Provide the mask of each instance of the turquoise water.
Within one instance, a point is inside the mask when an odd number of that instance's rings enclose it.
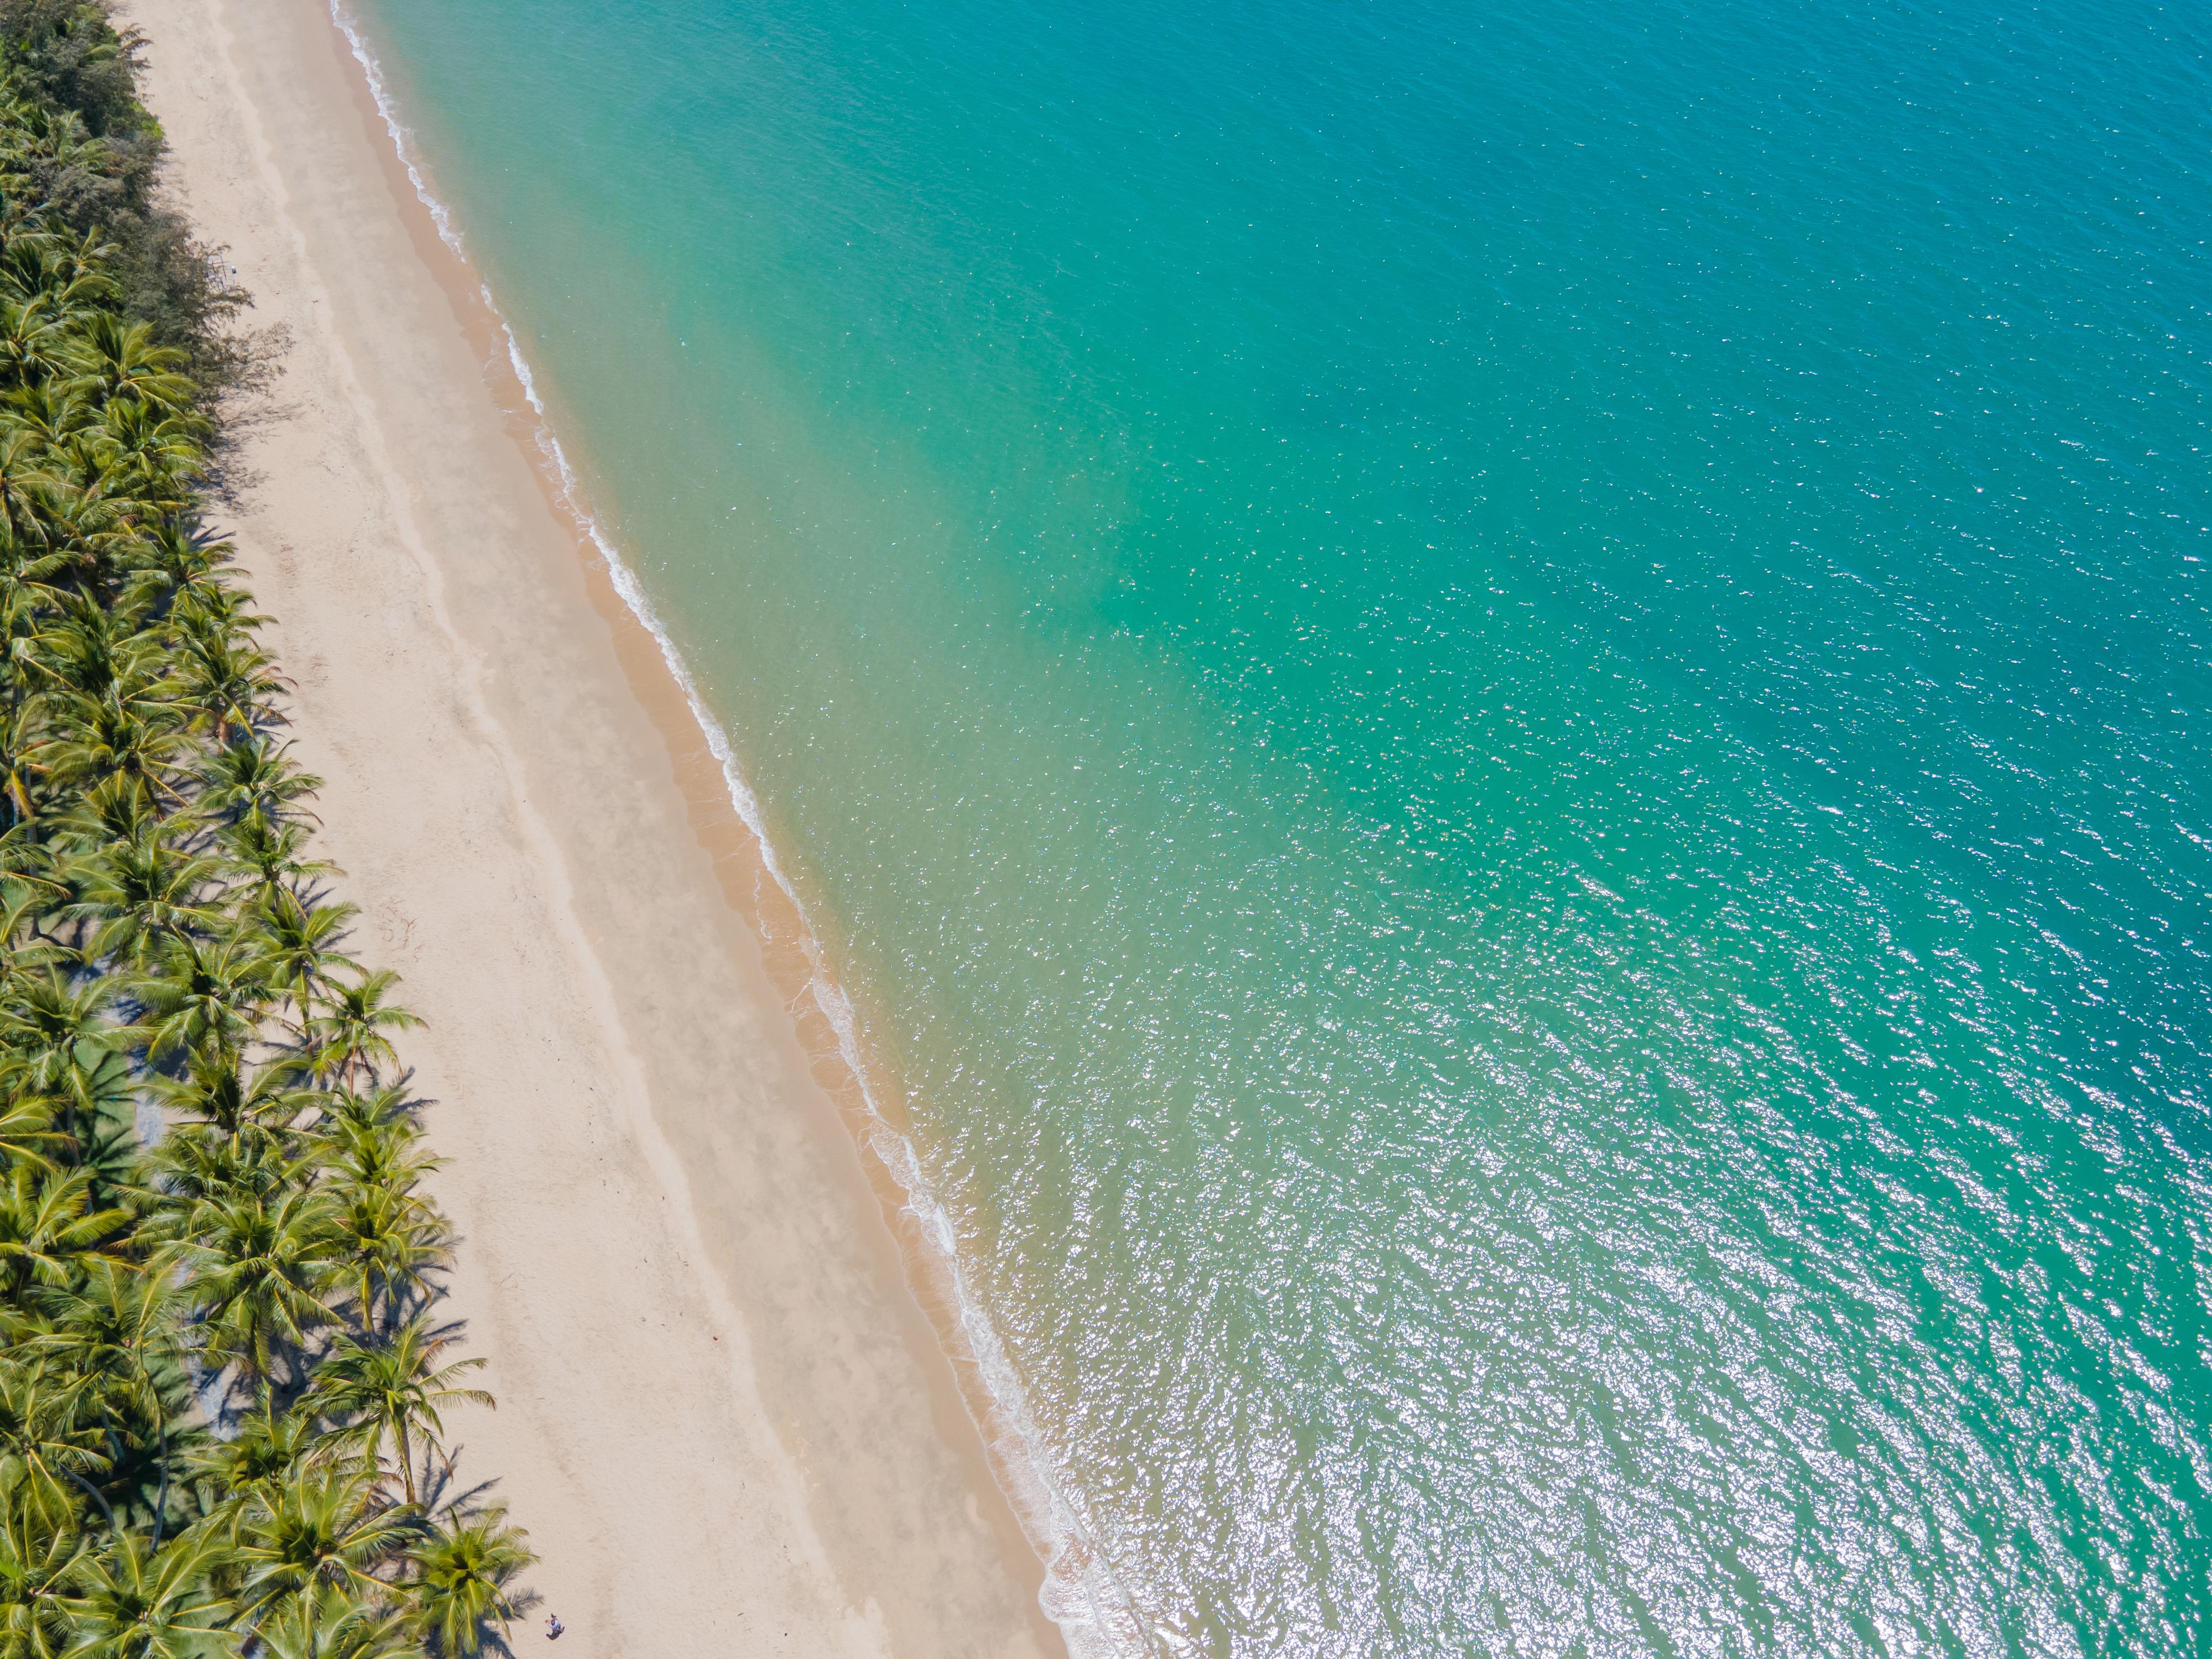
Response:
[[[1081,1647],[1158,1656],[2212,1653],[2212,801],[2207,793],[2211,15],[2129,0],[1931,5],[1288,0],[1200,9],[974,0],[371,0],[362,20],[422,155],[535,368],[597,510],[696,674],[858,1010],[879,1093],[898,1097],[1067,1540],[1051,1604]]]

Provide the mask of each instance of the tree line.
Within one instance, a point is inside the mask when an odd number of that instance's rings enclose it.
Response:
[[[393,1000],[394,978],[344,953],[355,907],[336,901],[311,844],[314,788],[283,740],[283,680],[257,638],[264,625],[203,511],[222,395],[249,361],[223,320],[243,300],[151,192],[160,130],[135,95],[136,42],[83,0],[0,0],[0,1659],[161,1659],[235,1652],[243,1659],[356,1659],[501,1647],[530,1557],[521,1532],[453,1474],[444,1417],[457,1404],[488,1404],[437,1305],[452,1232],[422,1184],[434,1167],[392,1038],[416,1020]]]

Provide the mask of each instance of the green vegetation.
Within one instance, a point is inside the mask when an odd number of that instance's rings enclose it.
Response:
[[[449,1230],[420,1186],[432,1167],[390,1039],[413,1019],[391,1001],[392,981],[341,954],[352,907],[331,901],[308,847],[311,779],[287,757],[276,672],[254,640],[261,623],[198,510],[212,436],[210,395],[240,361],[214,326],[237,299],[148,195],[160,134],[133,95],[131,52],[96,5],[0,0],[0,1659],[157,1659],[216,1652],[349,1659],[410,1651],[464,1655],[501,1643],[528,1552],[500,1510],[458,1491],[444,1446],[444,1413],[483,1395],[434,1306]]]

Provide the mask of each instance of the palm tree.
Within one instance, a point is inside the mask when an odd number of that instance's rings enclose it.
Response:
[[[183,655],[179,679],[182,699],[211,726],[217,743],[228,744],[235,735],[254,730],[262,721],[265,708],[281,689],[281,684],[262,651],[226,635],[209,640],[191,640]]]
[[[436,1212],[421,1200],[386,1187],[344,1182],[331,1188],[331,1218],[334,1253],[346,1261],[349,1276],[356,1281],[359,1323],[365,1333],[377,1330],[376,1293],[381,1291],[386,1320],[410,1295],[428,1290],[428,1274],[447,1265],[450,1230]]]
[[[367,1097],[343,1093],[323,1097],[327,1118],[316,1132],[325,1148],[319,1155],[340,1182],[405,1194],[412,1191],[422,1176],[442,1166],[445,1161],[422,1151],[422,1130],[405,1115],[385,1112],[386,1103],[403,1092],[397,1088],[380,1091]]]
[[[507,1526],[504,1506],[496,1506],[477,1516],[434,1534],[410,1553],[416,1573],[410,1589],[414,1604],[411,1627],[440,1659],[474,1659],[484,1644],[489,1625],[498,1623],[503,1638],[520,1609],[507,1586],[537,1561],[520,1529]]]
[[[44,292],[66,309],[89,301],[113,299],[116,286],[106,270],[118,251],[115,244],[102,241],[98,229],[85,229],[75,241],[51,228],[18,239],[30,242],[40,275],[36,283],[27,286],[25,292]],[[83,156],[83,152],[102,142],[91,137],[81,116],[76,111],[33,108],[27,115],[25,125],[48,145],[57,163]]]
[[[251,894],[265,897],[333,871],[332,865],[302,858],[307,831],[297,822],[278,822],[257,813],[250,813],[220,831],[217,841],[238,872],[252,876]]]
[[[350,902],[307,907],[289,889],[279,888],[264,894],[253,914],[268,969],[275,981],[286,986],[299,1015],[303,1033],[312,1022],[314,990],[329,982],[332,969],[341,967],[359,973],[359,964],[337,951],[335,945],[359,911]]]
[[[336,1133],[341,1127],[347,1132],[398,1131],[410,1144],[420,1133],[411,1120],[412,1103],[407,1088],[399,1085],[374,1086],[363,1091],[336,1087],[321,1097],[325,1133]]]
[[[50,1098],[34,1094],[21,1094],[0,1103],[0,1160],[40,1172],[49,1172],[55,1168],[50,1155],[73,1144],[71,1138],[55,1129],[56,1114]]]
[[[155,799],[133,780],[120,776],[108,778],[72,797],[61,795],[49,812],[45,827],[58,846],[86,850],[179,827],[174,818],[164,819]]]
[[[71,391],[102,404],[132,398],[169,410],[181,407],[192,395],[192,383],[182,372],[187,355],[180,349],[155,343],[149,324],[127,321],[115,312],[92,312],[73,333],[68,361],[78,372],[67,384]]]
[[[9,975],[0,1008],[0,1040],[38,1088],[61,1091],[70,1071],[82,1064],[85,1048],[104,1047],[113,1039],[113,1029],[103,1016],[117,994],[114,987],[95,977],[79,984],[72,975],[50,965],[44,972],[17,971]]]
[[[63,1130],[73,1133],[114,1096],[112,1072],[106,1063],[125,1034],[105,1017],[117,991],[112,981],[96,978],[79,985],[56,966],[40,972],[16,975],[0,1005],[0,1040],[23,1061],[31,1087],[60,1102]]]
[[[245,1414],[228,1439],[210,1439],[188,1455],[188,1468],[194,1479],[207,1483],[218,1497],[202,1529],[235,1546],[249,1514],[267,1512],[274,1504],[276,1492],[301,1469],[318,1462],[328,1462],[334,1449],[318,1433],[311,1416],[302,1410],[278,1411],[267,1389],[263,1388],[254,1409]]]
[[[204,461],[200,442],[208,429],[201,416],[137,401],[106,404],[97,426],[88,433],[95,461],[102,468],[110,493],[127,495],[143,506],[142,532],[150,532],[191,507],[191,480]]]
[[[171,1474],[170,1399],[151,1369],[156,1363],[174,1362],[179,1354],[173,1317],[174,1294],[166,1260],[159,1258],[143,1270],[107,1258],[88,1261],[82,1285],[45,1290],[35,1297],[48,1326],[27,1337],[21,1345],[26,1353],[46,1358],[87,1387],[88,1405],[96,1406],[112,1462],[122,1462],[118,1426],[148,1425],[158,1447],[158,1486],[150,1504],[154,1540],[157,1543],[165,1527]],[[150,1451],[146,1437],[132,1433],[138,1446]]]
[[[165,596],[172,611],[220,587],[219,568],[232,559],[234,550],[228,543],[200,532],[189,509],[171,512],[144,529],[128,561],[132,573],[127,595],[130,602],[158,610],[160,599]]]
[[[301,1160],[289,1152],[284,1138],[255,1124],[237,1134],[229,1134],[209,1126],[188,1126],[172,1130],[144,1160],[144,1176],[165,1200],[148,1224],[149,1233],[172,1237],[187,1237],[202,1219],[200,1202],[226,1203],[243,1198],[270,1199],[303,1180]]]
[[[264,1195],[242,1195],[201,1201],[191,1211],[183,1255],[190,1294],[202,1312],[201,1333],[210,1358],[237,1363],[255,1378],[268,1379],[277,1347],[303,1348],[311,1331],[335,1322],[336,1315],[320,1298],[334,1271],[329,1230],[321,1193],[295,1185]]]
[[[294,1604],[254,1630],[254,1637],[270,1659],[386,1659],[415,1651],[401,1613],[361,1602],[328,1601],[319,1605]]]
[[[72,1659],[197,1659],[208,1650],[210,1635],[228,1623],[232,1611],[225,1599],[210,1593],[208,1582],[214,1549],[205,1538],[175,1540],[165,1549],[127,1529],[114,1535],[101,1552],[81,1558],[74,1571],[68,1609],[77,1628]]]
[[[271,826],[300,813],[297,802],[321,788],[322,780],[296,769],[289,760],[289,744],[274,745],[257,733],[247,732],[218,750],[202,768],[203,800],[208,811],[240,819],[255,817]]]
[[[37,816],[32,792],[39,787],[40,769],[31,758],[32,752],[44,739],[46,714],[35,693],[0,711],[0,787],[12,813],[11,823],[26,823]]]
[[[151,830],[106,845],[98,853],[70,863],[67,872],[81,896],[76,902],[64,908],[62,915],[99,925],[86,953],[95,960],[116,954],[132,967],[138,966],[161,941],[185,929],[210,927],[217,917],[211,885],[221,868],[214,858],[178,851],[167,836]]]
[[[283,1060],[250,1070],[237,1054],[216,1047],[191,1052],[183,1079],[154,1079],[152,1089],[167,1114],[232,1138],[275,1137],[289,1128],[318,1103],[313,1092],[297,1086],[297,1063]]]
[[[264,1510],[247,1520],[238,1554],[245,1570],[242,1598],[256,1621],[287,1614],[322,1618],[342,1612],[348,1604],[382,1599],[386,1588],[377,1573],[409,1547],[422,1533],[421,1518],[411,1510],[383,1506],[374,1500],[369,1479],[350,1468],[300,1466],[270,1493]]]
[[[64,1599],[75,1569],[90,1546],[74,1528],[54,1528],[40,1523],[27,1508],[10,1503],[0,1516],[0,1659],[59,1659],[75,1636],[75,1622]]]
[[[374,1468],[388,1439],[402,1477],[407,1503],[416,1503],[411,1437],[418,1433],[432,1449],[443,1431],[439,1407],[461,1401],[494,1407],[495,1399],[483,1389],[457,1385],[456,1377],[484,1364],[474,1357],[441,1367],[437,1358],[453,1345],[453,1338],[432,1330],[426,1316],[419,1315],[395,1330],[386,1342],[372,1344],[343,1334],[319,1367],[310,1398],[327,1414],[349,1425],[346,1431],[361,1441],[368,1465]]]
[[[76,1526],[78,1491],[92,1498],[113,1530],[114,1518],[106,1499],[88,1477],[106,1472],[110,1460],[98,1449],[96,1432],[78,1419],[78,1390],[42,1365],[9,1353],[0,1353],[0,1492],[6,1492],[10,1510],[18,1508],[41,1527],[59,1531]]]
[[[203,584],[189,596],[189,601],[174,611],[172,617],[184,635],[198,639],[212,639],[217,636],[242,638],[269,624],[270,617],[250,610],[252,596],[235,584]]]
[[[183,763],[188,739],[173,717],[138,706],[112,689],[101,697],[58,705],[53,735],[33,749],[29,757],[61,787],[82,787],[108,778],[124,778],[151,795],[180,805],[184,799],[167,780]]]
[[[0,525],[24,539],[41,544],[47,540],[40,508],[55,480],[45,464],[46,447],[40,434],[18,424],[0,431]]]
[[[114,1206],[95,1207],[93,1202],[94,1176],[90,1170],[43,1170],[21,1164],[0,1176],[0,1291],[19,1303],[31,1285],[69,1285],[131,1219],[128,1211]]]
[[[22,1342],[23,1352],[56,1360],[71,1376],[121,1392],[143,1392],[149,1407],[158,1406],[149,1364],[174,1354],[173,1289],[161,1261],[143,1267],[109,1257],[88,1258],[78,1282],[39,1289],[34,1298],[48,1326]]]
[[[215,940],[174,934],[167,942],[160,972],[141,981],[137,991],[149,1009],[145,1028],[149,1055],[159,1061],[189,1049],[238,1054],[254,1034],[258,1012],[270,996],[267,963],[258,940],[242,927]]]
[[[7,395],[7,411],[11,421],[30,441],[29,447],[50,470],[54,451],[64,447],[70,435],[83,428],[93,416],[93,405],[64,380],[56,379],[24,383]],[[51,470],[44,471],[44,489],[27,493],[33,521],[49,540],[58,540],[52,520],[52,495],[65,481]]]
[[[115,691],[123,702],[146,713],[161,705],[153,690],[160,684],[162,654],[161,637],[118,610],[101,604],[97,598],[82,592],[55,596],[56,618],[36,636],[40,651],[31,661],[56,694],[71,694],[88,703]]]
[[[366,974],[356,984],[336,986],[329,1000],[329,1012],[313,1028],[318,1041],[316,1068],[321,1075],[337,1075],[350,1081],[363,1073],[374,1078],[378,1060],[389,1061],[397,1058],[386,1032],[423,1024],[413,1012],[384,1000],[398,978],[391,969]]]
[[[40,294],[27,298],[0,301],[0,378],[11,382],[43,380],[64,366],[66,359],[62,349],[69,336],[61,309],[46,295]]]

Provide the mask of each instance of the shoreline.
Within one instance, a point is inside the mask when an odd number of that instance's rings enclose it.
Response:
[[[291,735],[325,786],[322,842],[376,901],[366,916],[433,1028],[409,1044],[422,1091],[441,1101],[439,1140],[454,1157],[438,1188],[465,1235],[449,1305],[490,1362],[485,1377],[508,1410],[465,1420],[476,1475],[495,1480],[544,1558],[533,1584],[593,1651],[690,1650],[737,1634],[789,1651],[1064,1653],[1036,1596],[1046,1574],[1000,1488],[963,1370],[951,1310],[926,1306],[911,1277],[924,1244],[890,1170],[860,1144],[872,1119],[828,1018],[799,1005],[813,971],[798,911],[739,811],[686,689],[565,490],[529,453],[543,441],[504,325],[408,177],[351,44],[313,0],[234,27],[237,0],[191,0],[156,15],[124,14],[149,38],[147,91],[171,141],[166,185],[238,266],[257,314],[294,332],[267,410],[241,435],[235,537],[282,662],[298,677]],[[507,887],[462,908],[534,958],[535,971],[491,994],[562,1005],[597,1028],[550,1067],[592,1103],[550,1126],[486,1021],[433,988],[472,957],[453,894],[455,866]],[[330,533],[330,501],[281,451],[319,439],[322,465],[391,520],[382,549],[360,523],[344,556],[432,622],[407,665],[362,649],[363,610],[310,599],[333,573],[286,555]],[[565,1127],[630,1181],[593,1232],[537,1197],[570,1165]],[[371,750],[432,751],[476,798],[417,817],[399,811]],[[746,1492],[769,1569],[727,1559],[715,1478]],[[412,371],[466,433],[399,434],[418,402],[389,394]],[[595,1321],[615,1309],[647,1328],[611,1356]],[[645,1527],[628,1490],[656,1478],[670,1503]],[[611,833],[599,803],[639,807],[647,834]],[[560,1329],[599,1337],[589,1377]],[[507,1024],[547,1024],[544,1006],[500,1008]],[[738,1187],[783,1213],[736,1215]],[[549,675],[575,720],[548,719]],[[416,689],[416,741],[404,735],[407,678]],[[616,1270],[621,1255],[661,1272]]]
[[[345,15],[346,0],[325,0],[343,73],[349,53],[359,72],[345,77],[421,261],[443,289],[466,337],[480,349],[484,380],[532,467],[553,517],[569,530],[588,599],[608,628],[631,692],[661,736],[695,836],[709,855],[726,905],[750,931],[771,992],[806,1058],[811,1082],[832,1105],[857,1159],[854,1168],[894,1246],[878,1268],[893,1291],[901,1332],[929,1383],[933,1419],[946,1443],[983,1468],[984,1516],[1039,1614],[1039,1633],[1048,1653],[1106,1659],[1120,1650],[1104,1631],[1134,1632],[1125,1602],[1105,1609],[1083,1570],[1097,1553],[1036,1462],[1018,1397],[1010,1408],[972,1340],[974,1310],[949,1241],[930,1237],[934,1206],[915,1170],[902,1104],[871,1089],[851,1008],[826,964],[821,933],[778,860],[757,800],[638,579],[603,533],[538,391],[520,344],[427,178],[358,24]],[[1064,1579],[1054,1570],[1075,1558]]]
[[[423,265],[441,285],[465,335],[481,353],[484,380],[538,480],[549,511],[568,530],[588,599],[608,629],[631,692],[663,740],[693,833],[709,856],[726,903],[750,931],[770,988],[806,1059],[811,1082],[834,1108],[867,1198],[876,1205],[894,1251],[878,1267],[896,1292],[902,1332],[930,1382],[933,1416],[948,1443],[979,1460],[997,1504],[982,1505],[1013,1574],[1036,1602],[1044,1647],[1066,1656],[1071,1632],[1046,1608],[1052,1567],[1037,1536],[1066,1552],[1080,1533],[1030,1458],[1025,1434],[987,1377],[966,1322],[970,1306],[948,1243],[931,1238],[915,1201],[930,1201],[902,1176],[876,1137],[885,1132],[901,1143],[910,1129],[899,1103],[869,1088],[848,1004],[839,1015],[824,1002],[845,1000],[825,964],[819,931],[781,866],[750,791],[638,580],[603,534],[538,392],[518,342],[413,155],[371,51],[343,14],[344,0],[325,0],[343,70],[349,53],[359,72],[345,76],[399,212]],[[1092,1584],[1077,1582],[1076,1593],[1094,1604],[1087,1615],[1074,1606],[1065,1585],[1054,1598],[1066,1607],[1084,1659],[1115,1652],[1113,1644],[1080,1639],[1127,1620],[1096,1607]],[[1022,1515],[1035,1510],[1051,1516],[1026,1528]],[[1019,1462],[1004,1449],[1019,1442]]]

